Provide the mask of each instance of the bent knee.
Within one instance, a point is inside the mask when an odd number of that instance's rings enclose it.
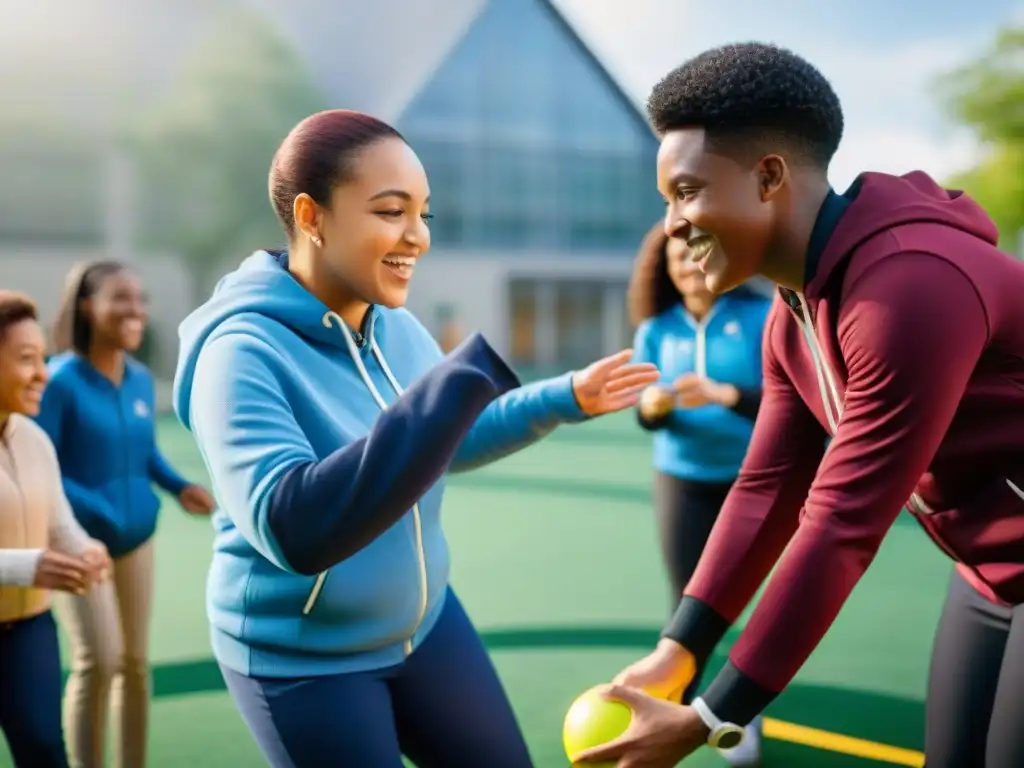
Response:
[[[127,654],[121,658],[120,669],[127,678],[140,679],[148,679],[150,672],[150,665],[148,657],[139,655]]]
[[[83,645],[75,648],[70,669],[74,675],[99,681],[108,682],[118,675],[124,670],[125,662],[125,656],[119,644],[111,643],[103,645]]]

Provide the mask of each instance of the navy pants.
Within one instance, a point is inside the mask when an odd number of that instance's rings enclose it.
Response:
[[[400,665],[370,672],[297,679],[254,678],[221,667],[227,686],[271,768],[318,768],[322,766],[361,768],[401,768],[403,754],[419,768],[532,768],[532,763],[512,708],[483,644],[454,593],[449,591],[440,619],[423,643]]]
[[[0,625],[0,725],[9,746],[15,765],[19,768],[68,768],[61,719],[62,678],[56,625],[50,611],[34,617]]]

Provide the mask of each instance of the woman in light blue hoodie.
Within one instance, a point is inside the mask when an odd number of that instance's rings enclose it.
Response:
[[[563,377],[525,386],[478,334],[445,357],[421,323],[402,308],[417,261],[429,248],[427,180],[418,158],[394,129],[367,115],[337,110],[312,115],[295,128],[276,153],[270,173],[270,199],[290,242],[287,252],[258,252],[220,282],[211,299],[183,322],[174,406],[183,424],[193,432],[211,475],[220,508],[207,598],[214,650],[230,692],[270,764],[276,768],[334,765],[400,768],[403,754],[421,768],[476,766],[525,768],[532,763],[508,700],[479,638],[448,583],[449,553],[439,522],[444,473],[482,466],[533,443],[559,425],[630,407],[658,375],[653,365],[630,363],[630,349]]]

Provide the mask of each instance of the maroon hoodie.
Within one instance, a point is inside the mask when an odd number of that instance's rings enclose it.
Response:
[[[764,395],[747,456],[675,619],[664,634],[703,652],[739,616],[776,562],[777,569],[723,670],[703,697],[718,717],[746,722],[790,682],[825,634],[905,504],[931,536],[985,594],[1015,605],[1024,601],[1024,264],[997,250],[995,225],[967,195],[942,189],[921,172],[902,177],[866,173],[857,181],[855,197],[837,221],[803,295],[783,291],[767,320],[764,348]],[[824,452],[824,434],[835,436]]]

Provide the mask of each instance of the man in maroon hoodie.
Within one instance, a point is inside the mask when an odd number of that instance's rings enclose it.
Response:
[[[757,273],[774,281],[780,290],[765,330],[763,399],[748,454],[698,568],[654,653],[623,671],[606,695],[626,701],[636,713],[624,737],[580,756],[579,762],[618,759],[620,768],[668,768],[704,743],[735,748],[745,725],[782,691],[822,639],[904,505],[957,565],[935,642],[926,716],[926,748],[928,768],[1021,768],[1024,756],[1024,264],[997,250],[995,225],[968,195],[944,190],[922,172],[900,177],[865,172],[843,196],[831,191],[826,171],[843,133],[842,107],[828,82],[814,67],[786,50],[748,43],[713,49],[680,66],[655,87],[647,106],[660,139],[658,185],[667,202],[666,231],[687,241],[713,292],[726,291]],[[776,571],[722,671],[690,708],[663,700],[686,683],[691,657],[706,657],[776,565]]]

